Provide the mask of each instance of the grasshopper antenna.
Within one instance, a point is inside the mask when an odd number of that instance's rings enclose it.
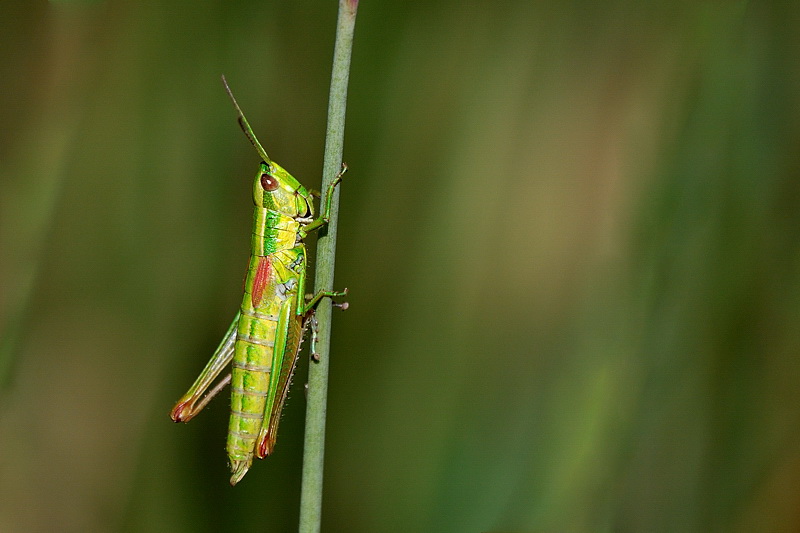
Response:
[[[266,163],[271,163],[271,160],[258,140],[248,122],[236,100],[232,92],[224,75],[221,76],[224,87],[234,106],[238,114],[237,120],[241,128],[251,143],[256,149],[262,159]]]

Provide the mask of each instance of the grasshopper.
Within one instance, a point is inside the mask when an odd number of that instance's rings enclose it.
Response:
[[[253,183],[254,216],[250,259],[245,279],[242,303],[222,341],[195,382],[172,409],[170,416],[174,422],[188,422],[227,384],[231,384],[231,410],[226,447],[232,474],[230,483],[235,486],[250,468],[254,456],[260,459],[270,455],[274,448],[281,414],[292,379],[304,330],[311,323],[311,353],[315,357],[315,322],[313,316],[315,307],[322,298],[344,296],[348,292],[320,291],[308,300],[305,294],[307,271],[306,247],[303,241],[308,234],[326,225],[329,219],[333,192],[346,169],[346,164],[327,189],[320,216],[314,217],[312,193],[269,157],[253,132],[223,76],[223,84],[237,112],[240,126],[262,159]],[[232,370],[207,393],[210,386],[230,362]]]

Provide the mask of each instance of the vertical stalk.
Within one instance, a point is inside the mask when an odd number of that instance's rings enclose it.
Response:
[[[332,306],[329,298],[324,298],[317,307],[318,333],[317,351],[321,361],[309,365],[308,391],[301,495],[299,532],[304,533],[314,533],[320,531],[324,456],[324,443],[330,346],[331,318]],[[358,0],[339,0],[339,7],[328,111],[328,119],[321,190],[325,191],[341,168],[343,147],[347,90],[354,29]],[[329,223],[320,235],[317,246],[315,278],[315,291],[332,290],[333,286],[339,198],[339,187],[333,193],[332,206]]]

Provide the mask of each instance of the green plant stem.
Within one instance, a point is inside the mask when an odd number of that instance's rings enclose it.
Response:
[[[308,390],[301,495],[299,531],[303,533],[311,533],[320,531],[324,457],[324,444],[329,364],[332,303],[326,298],[319,303],[316,314],[318,325],[317,351],[320,361],[309,365]],[[339,7],[328,111],[328,119],[321,190],[325,191],[341,168],[343,147],[347,90],[353,38],[358,0],[339,0]],[[329,223],[320,235],[317,246],[315,278],[315,291],[333,289],[339,197],[339,187],[334,190]]]

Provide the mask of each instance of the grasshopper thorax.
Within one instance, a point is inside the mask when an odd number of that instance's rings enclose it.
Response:
[[[253,199],[256,207],[264,208],[294,218],[307,218],[313,216],[313,204],[312,197],[308,190],[276,162],[260,162],[259,170],[254,180],[253,193]]]

